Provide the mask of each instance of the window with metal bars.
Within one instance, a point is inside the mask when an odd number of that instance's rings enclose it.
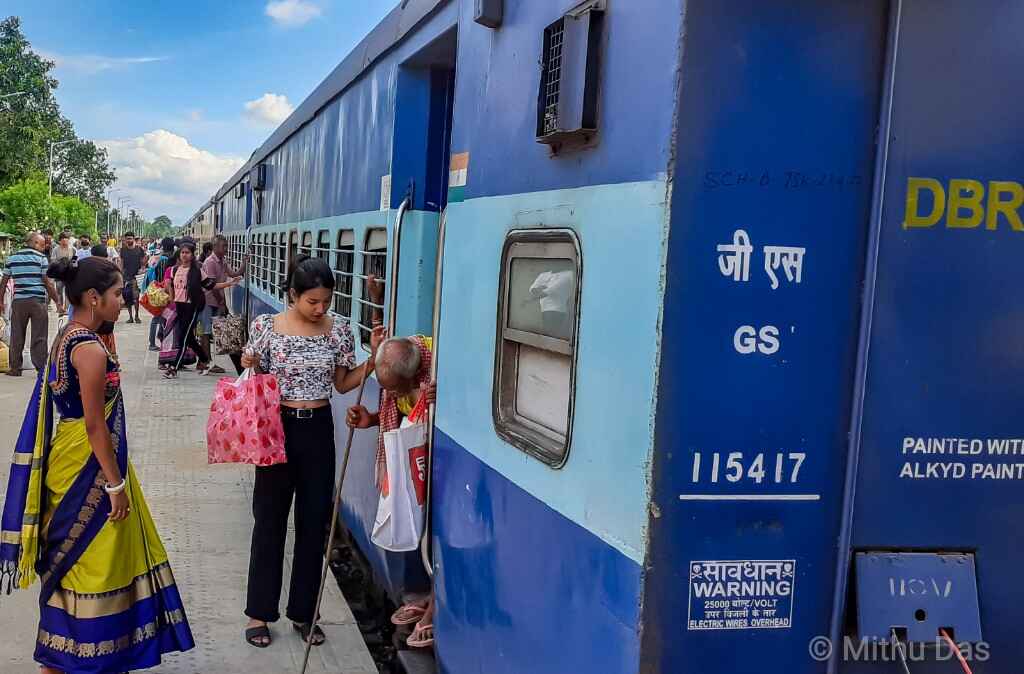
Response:
[[[279,235],[277,256],[277,296],[279,300],[285,301],[284,285],[286,280],[288,267],[289,263],[294,257],[298,250],[290,250],[288,243],[289,239],[294,245],[297,241],[297,234],[294,230],[287,234],[282,231]]]
[[[313,257],[312,242],[312,231],[304,231],[302,234],[300,252]]]
[[[543,95],[543,127],[544,135],[550,134],[559,130],[559,103],[561,88],[562,57],[565,28],[565,18],[557,21],[545,30],[545,45]]]
[[[592,142],[597,131],[602,39],[605,8],[605,0],[585,0],[544,29],[540,65],[540,79],[537,103],[537,119],[536,134],[538,142],[550,145],[555,153],[566,146],[585,146]]]
[[[316,248],[314,250],[314,256],[329,262],[330,256],[330,235],[328,230],[320,230],[318,233]]]
[[[334,252],[334,272],[335,276],[334,311],[347,319],[351,320],[352,310],[352,298],[354,263],[354,234],[352,230],[342,230],[338,232],[337,246]]]
[[[386,285],[387,265],[387,229],[369,229],[366,237],[365,246],[362,252],[363,262],[362,289],[360,299],[359,329],[361,343],[365,349],[369,351],[370,339],[370,333],[372,329],[373,314],[375,310],[383,312],[384,308],[383,303],[378,305],[370,301],[368,280],[371,274]]]

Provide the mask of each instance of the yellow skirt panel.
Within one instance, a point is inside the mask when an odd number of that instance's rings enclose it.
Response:
[[[61,581],[61,587],[79,594],[96,594],[110,592],[131,586],[136,579],[168,561],[167,554],[160,540],[133,468],[129,461],[126,490],[131,507],[129,516],[121,522],[107,521],[82,555]],[[47,494],[47,507],[43,522],[44,537],[51,516],[75,481],[93,452],[86,433],[84,420],[68,420],[58,424],[51,448],[45,483]]]

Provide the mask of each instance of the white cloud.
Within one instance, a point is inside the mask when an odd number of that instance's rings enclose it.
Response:
[[[197,210],[244,162],[243,158],[216,154],[193,146],[186,138],[161,128],[134,138],[100,141],[96,143],[108,149],[110,163],[115,168],[118,179],[116,185],[121,191],[118,195],[132,198],[135,208],[149,218],[166,213],[177,224],[181,224]]]
[[[293,105],[289,102],[286,96],[267,92],[260,98],[245,103],[244,107],[246,117],[259,125],[276,126],[285,120],[294,109]]]
[[[265,6],[265,13],[281,26],[294,27],[300,26],[322,15],[322,10],[318,5],[306,0],[273,0]]]
[[[55,62],[56,68],[83,75],[93,75],[107,71],[125,68],[134,65],[146,64],[165,61],[165,57],[148,56],[130,57],[114,57],[91,54],[82,54],[68,55],[51,52],[39,51],[40,55],[49,60]]]

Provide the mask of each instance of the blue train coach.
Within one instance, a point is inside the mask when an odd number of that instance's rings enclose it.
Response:
[[[1015,289],[1024,250],[1024,125],[1013,101],[1024,84],[1024,3],[1001,0],[405,0],[353,51],[196,215],[230,238],[233,261],[251,257],[247,291],[233,290],[235,310],[277,311],[287,262],[301,250],[323,257],[337,272],[335,312],[351,321],[365,359],[371,311],[365,280],[370,273],[387,279],[385,314],[396,333],[434,335],[438,390],[431,454],[429,532],[421,553],[387,554],[369,541],[378,499],[373,480],[375,432],[359,432],[344,492],[343,525],[391,599],[432,587],[437,599],[437,669],[454,674],[836,672],[1016,672],[1023,661],[1021,551],[1014,529],[1024,518],[1024,451],[1020,394],[1024,373],[1024,308]]]

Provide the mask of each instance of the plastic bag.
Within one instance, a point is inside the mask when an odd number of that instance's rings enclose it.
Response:
[[[153,282],[147,289],[145,294],[148,298],[149,305],[155,308],[162,308],[167,306],[170,302],[170,296],[164,288],[162,283],[157,282]]]
[[[424,515],[426,495],[427,445],[427,427],[424,421],[426,409],[426,398],[422,395],[420,400],[399,429],[383,433],[388,479],[380,496],[371,538],[376,545],[386,550],[397,552],[411,551],[418,548],[424,529]]]
[[[268,466],[287,462],[284,433],[280,410],[280,391],[275,375],[254,374],[250,368],[236,379],[225,377],[218,382],[207,424],[208,460],[210,464],[225,463],[245,463],[261,466]]]

